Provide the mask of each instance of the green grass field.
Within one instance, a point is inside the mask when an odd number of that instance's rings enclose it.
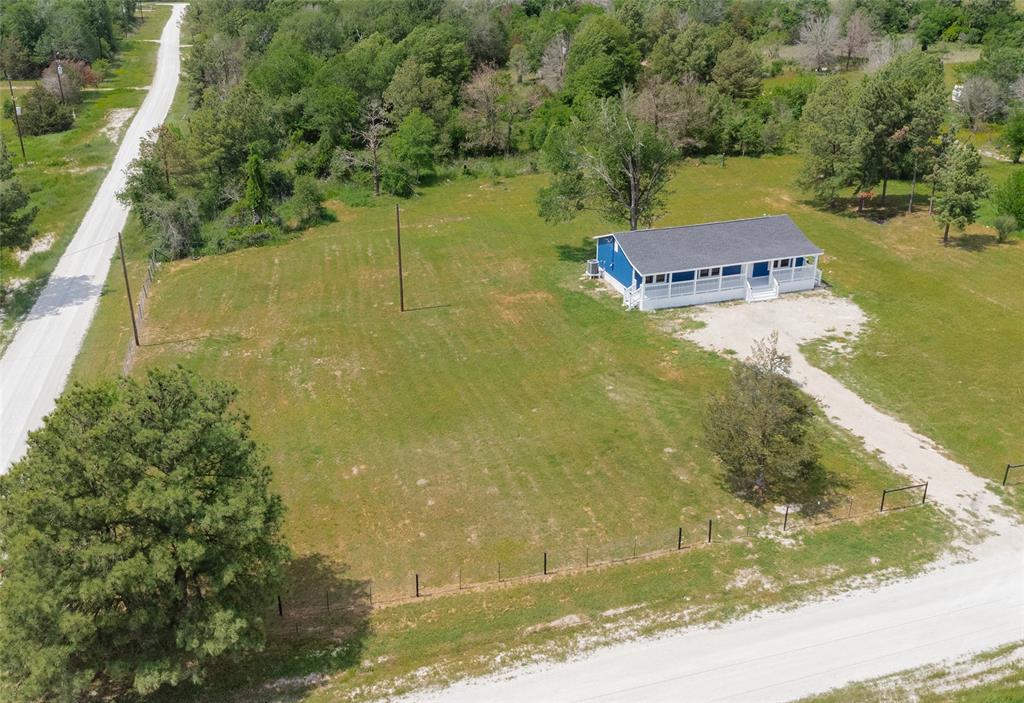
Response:
[[[551,227],[537,220],[533,196],[544,175],[500,179],[460,177],[401,203],[408,312],[398,312],[393,200],[364,208],[328,201],[336,220],[279,246],[165,265],[151,301],[136,369],[176,362],[237,383],[289,509],[286,532],[298,555],[288,602],[317,603],[326,589],[408,595],[417,571],[427,589],[464,580],[491,579],[500,560],[507,575],[539,571],[541,551],[550,551],[554,569],[579,560],[588,545],[626,556],[636,535],[642,549],[669,546],[680,523],[691,540],[713,516],[718,539],[741,535],[750,510],[723,491],[699,429],[703,399],[726,379],[727,361],[666,336],[661,324],[669,314],[624,313],[617,298],[580,279],[582,260],[592,255],[588,236],[611,228],[592,219]],[[798,158],[729,159],[726,167],[684,165],[675,177],[664,222],[695,222],[787,211],[826,252],[825,280],[863,306],[872,319],[852,358],[818,360],[878,405],[905,418],[979,473],[994,478],[998,457],[1013,453],[1021,404],[992,402],[1021,371],[1020,356],[1003,352],[1020,346],[1024,294],[1009,283],[1022,267],[1020,243],[1000,244],[979,224],[947,248],[925,212],[886,223],[813,209],[793,188]],[[709,602],[708,618],[793,597],[855,572],[916,568],[938,553],[950,534],[933,510],[912,510],[822,530],[809,538],[822,549],[737,543],[570,577],[375,611],[366,630],[351,621],[331,631],[347,644],[324,648],[323,634],[288,636],[292,621],[274,622],[275,638],[267,655],[223,675],[232,687],[315,670],[340,674],[323,700],[443,661],[437,677],[478,670],[526,627],[580,613],[600,630],[601,612],[637,605],[664,627],[687,595]],[[122,287],[114,271],[74,375],[85,380],[118,372],[129,333]],[[824,449],[826,463],[865,504],[898,478],[834,429]],[[726,595],[728,581],[753,559],[762,573],[781,582],[800,572],[803,587],[744,598]],[[316,582],[308,566],[323,559],[343,564],[344,578]],[[524,640],[532,646],[565,639],[566,633],[545,630]],[[905,185],[892,184],[891,208],[905,207]],[[134,252],[143,253],[137,227],[128,228]]]
[[[121,52],[112,64],[111,76],[96,89],[83,91],[83,103],[76,107],[75,127],[65,132],[24,138],[28,164],[22,160],[15,126],[11,120],[0,120],[0,128],[13,158],[18,176],[26,187],[32,191],[32,202],[41,208],[34,225],[41,235],[53,234],[53,244],[48,250],[34,254],[21,267],[6,251],[0,263],[4,279],[24,278],[30,281],[12,295],[4,310],[4,318],[0,328],[0,350],[5,346],[18,319],[28,311],[76,230],[116,153],[117,145],[104,131],[112,110],[138,108],[147,93],[140,89],[149,85],[155,64],[158,45],[150,40],[157,38],[170,15],[170,6],[161,5],[146,8],[143,21],[133,35],[121,41]],[[16,89],[30,87],[32,82],[22,82]],[[118,140],[123,135],[126,122],[118,133]]]
[[[238,384],[289,510],[288,536],[298,552],[343,558],[361,578],[371,578],[378,593],[408,594],[415,572],[429,584],[455,584],[460,567],[466,580],[491,578],[501,561],[505,576],[536,571],[546,550],[555,562],[583,561],[585,549],[625,549],[638,536],[640,551],[672,544],[677,526],[697,534],[711,517],[723,537],[739,532],[751,511],[719,487],[719,474],[702,440],[701,413],[707,394],[725,383],[727,362],[663,334],[657,316],[625,315],[617,299],[579,278],[583,259],[592,255],[584,235],[608,229],[592,220],[554,228],[538,220],[531,197],[545,176],[525,176],[500,182],[466,177],[403,204],[407,313],[398,312],[393,205],[354,209],[332,204],[338,220],[281,246],[169,265],[162,274],[150,307],[137,368],[178,362]],[[825,447],[825,462],[867,508],[894,478],[880,463],[833,430]],[[80,373],[117,370],[124,343],[108,344],[126,324],[123,304],[104,305],[81,360]],[[725,174],[745,172],[758,162],[736,162]],[[721,176],[721,171],[705,169],[692,173]],[[683,220],[715,218],[695,213]]]

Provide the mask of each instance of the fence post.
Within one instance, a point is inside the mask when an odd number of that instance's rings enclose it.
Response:
[[[885,500],[887,493],[887,489],[884,489],[882,495],[880,507],[880,512],[884,511],[884,506]]]
[[[281,597],[279,594],[277,597],[278,610],[279,612],[279,617],[283,617],[283,607]]]
[[[1002,484],[1004,486],[1006,485],[1008,478],[1008,474],[1011,467],[1012,466],[1008,463],[1005,470],[1003,479]]]
[[[678,529],[677,546],[677,550],[682,550],[683,532],[683,528],[680,526]]]
[[[924,505],[926,500],[928,489],[928,482],[925,483],[925,484],[921,505]]]
[[[417,572],[415,575],[415,597],[420,598],[420,588],[419,575]]]
[[[712,538],[712,519],[708,519],[708,531],[707,542],[711,544]]]
[[[785,510],[784,523],[783,530],[786,531],[788,526],[788,516],[790,508],[790,507],[787,503]]]
[[[548,556],[546,550],[543,555],[543,575],[547,575],[548,571],[547,567],[548,563]]]

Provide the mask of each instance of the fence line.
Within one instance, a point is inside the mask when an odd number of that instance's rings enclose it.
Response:
[[[1009,475],[1011,470],[1015,469],[1024,468],[1024,464],[1007,464],[1002,482],[1003,487],[1007,485]]]
[[[600,570],[622,563],[664,558],[673,553],[679,554],[718,543],[725,544],[750,541],[755,538],[766,539],[872,516],[887,515],[898,509],[879,511],[877,499],[867,508],[862,498],[855,511],[853,496],[832,501],[826,510],[806,515],[792,506],[777,514],[737,520],[733,525],[724,525],[718,518],[708,519],[706,530],[703,522],[686,530],[681,526],[659,533],[662,546],[640,550],[639,537],[600,545],[595,549],[589,545],[569,551],[569,556],[564,563],[556,564],[557,551],[538,549],[532,569],[525,573],[509,574],[508,563],[496,561],[490,566],[492,577],[466,579],[464,562],[450,580],[433,586],[421,570],[408,574],[408,592],[400,594],[390,589],[384,594],[374,594],[374,581],[367,581],[366,596],[369,608],[380,608],[406,604],[429,598],[505,588]],[[331,612],[332,591],[327,590],[319,596],[323,602],[311,605],[298,596],[290,602],[278,595],[276,621],[297,614],[305,619]],[[921,484],[884,490],[883,495],[914,487],[925,487]],[[926,504],[926,495],[922,500],[903,507],[919,507]],[[605,556],[594,558],[596,552],[603,552]],[[721,531],[729,532],[730,536],[722,537]],[[340,610],[335,597],[335,611]]]
[[[136,322],[139,332],[142,332],[147,301],[151,294],[158,265],[155,259],[155,252],[151,252],[146,271],[146,275],[138,292],[138,300],[136,304]],[[122,364],[122,375],[127,376],[131,370],[137,349],[133,338],[129,338]]]

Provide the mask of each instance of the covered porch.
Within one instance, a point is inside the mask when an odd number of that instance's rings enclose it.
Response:
[[[624,293],[624,304],[631,309],[649,310],[741,299],[751,302],[775,299],[782,293],[812,289],[821,283],[817,255],[779,259],[684,271],[645,275]]]

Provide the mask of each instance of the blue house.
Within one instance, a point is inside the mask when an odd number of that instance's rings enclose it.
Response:
[[[650,310],[738,299],[753,301],[774,299],[781,293],[812,289],[821,282],[818,261],[823,251],[810,241],[787,214],[738,220],[614,233],[596,237],[598,275],[609,285],[623,295],[623,304],[630,309]]]

